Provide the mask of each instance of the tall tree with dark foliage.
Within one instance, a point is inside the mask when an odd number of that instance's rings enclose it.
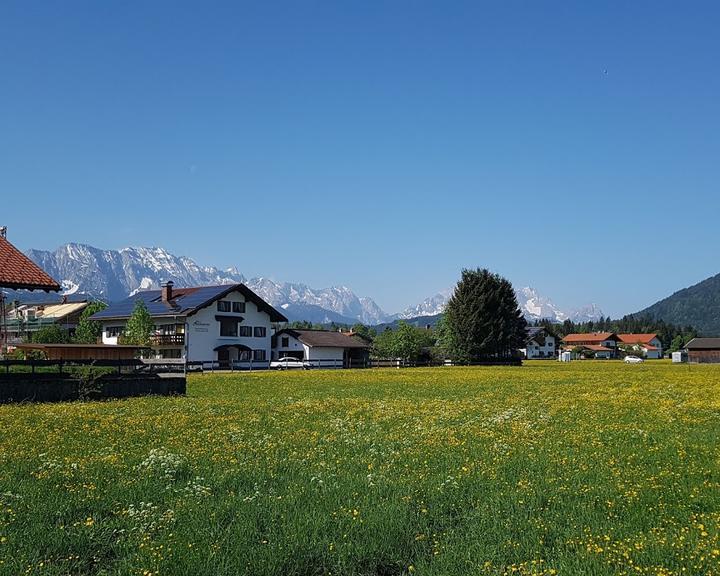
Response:
[[[526,337],[526,322],[519,306],[511,283],[499,275],[480,268],[474,270],[464,269],[461,277],[446,307],[443,333],[444,345],[450,356],[457,361],[466,362],[486,358],[508,357],[514,355],[517,349],[523,347]]]

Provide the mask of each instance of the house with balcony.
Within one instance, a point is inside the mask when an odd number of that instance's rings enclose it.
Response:
[[[616,333],[609,332],[595,332],[589,333],[568,334],[562,340],[563,346],[563,350],[571,352],[579,357],[587,357],[582,353],[582,349],[591,352],[586,356],[590,356],[600,359],[609,359],[618,357],[618,343],[620,340]]]
[[[527,336],[525,346],[521,351],[526,359],[540,359],[555,358],[557,355],[557,337],[553,334],[543,327],[526,327]]]
[[[661,359],[663,356],[663,349],[662,344],[656,333],[650,333],[646,334],[638,333],[632,334],[617,334],[621,345],[625,345],[628,349],[632,350],[648,359]]]
[[[14,345],[30,339],[33,333],[52,325],[57,325],[71,336],[73,336],[81,315],[88,305],[88,301],[68,302],[64,296],[62,301],[58,303],[21,303],[17,302],[10,306],[6,306],[4,322],[4,328],[6,332],[6,337],[8,345]]]
[[[271,355],[272,324],[279,322],[287,322],[287,318],[243,284],[174,288],[173,282],[168,282],[159,290],[142,291],[93,315],[92,319],[101,322],[103,328],[102,341],[106,344],[121,344],[125,325],[132,314],[137,300],[143,300],[154,322],[149,359],[184,359],[188,361],[218,362],[223,366],[237,366],[268,367]]]

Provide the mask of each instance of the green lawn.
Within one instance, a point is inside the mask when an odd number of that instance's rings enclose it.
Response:
[[[0,574],[266,575],[519,574],[720,574],[720,367],[676,365],[660,362],[629,366],[616,362],[530,363],[520,368],[452,368],[261,373],[191,376],[186,397],[79,403],[0,406]]]

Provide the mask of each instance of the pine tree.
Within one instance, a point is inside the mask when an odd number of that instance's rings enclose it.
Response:
[[[510,282],[500,276],[485,269],[470,270],[465,268],[445,311],[444,345],[451,357],[457,361],[464,362],[485,358],[510,356],[525,344],[527,324],[518,305],[515,293]]]
[[[149,346],[154,323],[145,303],[141,300],[137,300],[132,314],[125,327],[124,334],[122,340],[123,344],[132,344],[140,346]]]

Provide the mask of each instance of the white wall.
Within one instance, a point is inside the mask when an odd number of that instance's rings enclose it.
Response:
[[[103,344],[116,345],[118,344],[118,336],[111,336],[113,337],[107,335],[107,328],[112,327],[125,326],[125,321],[115,321],[113,322],[103,323],[102,342]]]
[[[277,336],[276,341],[277,341],[276,346],[273,350],[274,354],[273,358],[276,359],[286,356],[288,352],[295,352],[302,351],[305,358],[307,354],[306,348],[298,339],[287,333],[282,333]],[[281,346],[282,338],[288,338],[288,346],[285,347]]]
[[[310,347],[306,346],[306,359],[311,360],[336,360],[343,361],[344,349],[336,347]]]
[[[187,318],[186,335],[187,349],[186,356],[188,361],[208,361],[217,359],[217,353],[213,348],[225,344],[242,344],[254,350],[259,349],[265,350],[266,360],[270,361],[271,351],[271,322],[268,313],[259,311],[254,303],[246,302],[246,308],[244,313],[218,312],[217,303],[213,302],[210,306]],[[215,319],[215,315],[243,317],[243,321],[238,325],[256,327],[261,326],[266,328],[266,336],[262,338],[250,337],[220,337],[220,322]],[[240,302],[244,302],[245,300],[241,293],[236,291],[226,296],[221,300]]]

